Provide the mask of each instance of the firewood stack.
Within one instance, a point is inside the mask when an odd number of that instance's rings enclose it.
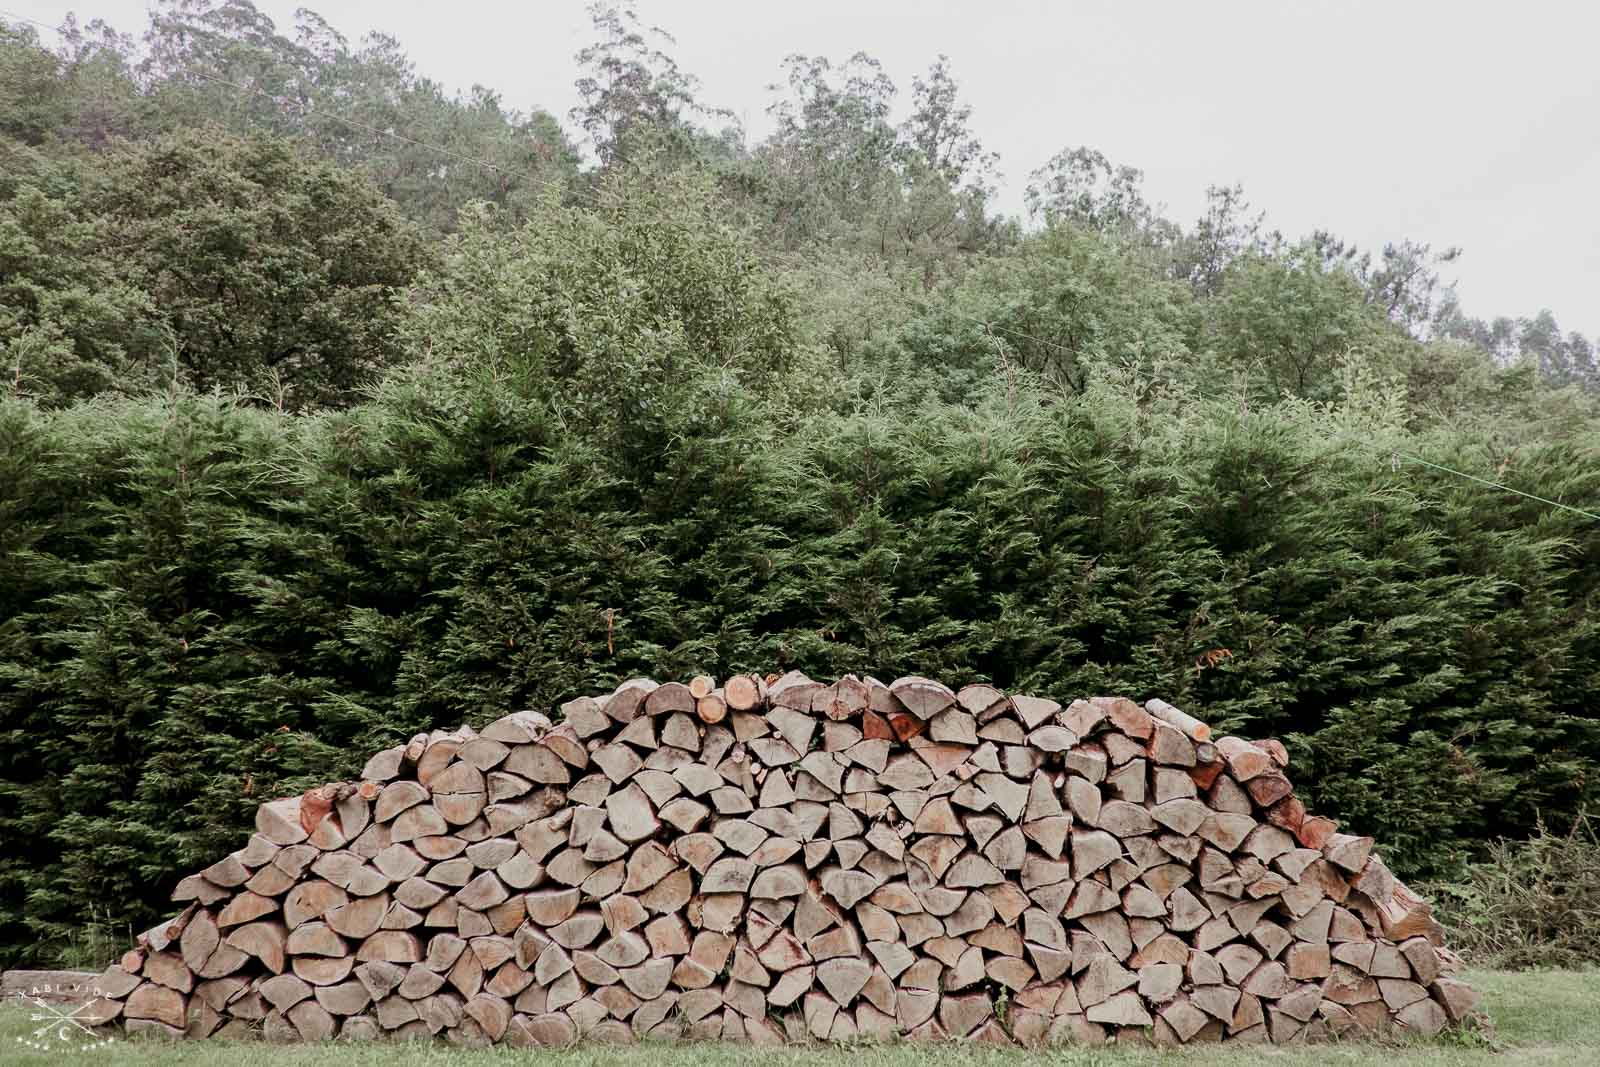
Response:
[[[262,805],[248,845],[179,883],[173,899],[186,905],[100,977],[96,1019],[178,1037],[262,1035],[271,1040],[445,1036],[456,1043],[549,1046],[655,1038],[721,1039],[762,1044],[869,1037],[956,1038],[1033,1047],[1062,1042],[1286,1042],[1396,1030],[1431,1034],[1468,1017],[1476,995],[1458,980],[1427,905],[1391,875],[1367,838],[1345,835],[1294,798],[1281,744],[1211,737],[1208,726],[1167,703],[1102,696],[1068,705],[973,684],[957,692],[928,679],[814,681],[794,672],[778,678],[625,683],[609,696],[566,703],[558,726],[536,711],[514,713],[482,729],[420,735],[367,761],[362,779]]]

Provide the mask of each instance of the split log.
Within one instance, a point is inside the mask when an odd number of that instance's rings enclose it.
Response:
[[[955,703],[955,694],[947,687],[930,679],[914,676],[908,676],[898,679],[889,685],[889,691],[905,709],[920,720],[926,721]]]
[[[808,711],[812,708],[816,695],[824,690],[824,686],[812,680],[799,671],[791,671],[778,678],[768,680],[766,695],[767,702],[775,707],[785,707],[797,710]]]
[[[1274,770],[1275,765],[1270,756],[1266,751],[1241,738],[1229,736],[1216,740],[1216,748],[1227,768],[1229,774],[1237,781],[1242,783]]]
[[[1037,1046],[1056,1039],[1184,1041],[1313,1040],[1366,1027],[1435,1032],[1472,1012],[1472,992],[1444,975],[1441,933],[1426,903],[1394,879],[1367,839],[1342,835],[1293,796],[1279,743],[1210,738],[1204,723],[1164,702],[1099,696],[1067,706],[974,683],[956,692],[926,678],[813,680],[795,671],[780,678],[698,676],[687,685],[632,679],[603,700],[580,698],[562,706],[560,727],[536,711],[515,712],[483,728],[427,733],[372,757],[360,783],[336,783],[260,807],[250,844],[178,884],[185,911],[142,936],[143,947],[101,977],[108,990],[95,1016],[198,1037],[257,1029],[274,1038],[442,1034],[459,1043],[539,1045],[697,1035],[762,1043],[898,1034]],[[1015,1007],[1002,1027],[988,996],[1001,989]]]
[[[273,801],[259,806],[256,813],[255,822],[257,832],[276,845],[285,846],[292,845],[306,840],[308,833],[302,826],[299,809],[301,798],[293,797]]]
[[[261,961],[264,966],[275,975],[282,974],[286,966],[287,931],[283,923],[276,920],[261,920],[238,927],[228,933],[227,944]],[[203,963],[196,970],[207,969]]]

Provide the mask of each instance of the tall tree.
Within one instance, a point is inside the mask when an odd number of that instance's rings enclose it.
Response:
[[[1212,296],[1219,292],[1229,265],[1249,251],[1262,252],[1281,238],[1263,233],[1265,212],[1252,212],[1252,207],[1246,199],[1242,185],[1235,184],[1230,186],[1211,185],[1206,191],[1206,211],[1186,235],[1174,260],[1174,275],[1189,282],[1199,296]]]
[[[106,389],[133,391],[176,380],[203,389],[248,390],[289,408],[349,402],[398,352],[393,334],[398,296],[424,260],[424,250],[412,226],[362,177],[307,157],[282,140],[259,135],[242,139],[212,127],[113,148],[102,156],[40,168],[0,200],[0,254],[9,306],[0,331],[15,390],[55,404]],[[67,364],[80,369],[63,378]]]
[[[1326,399],[1334,395],[1335,373],[1342,355],[1377,341],[1386,326],[1385,318],[1365,300],[1361,283],[1351,270],[1340,264],[1328,265],[1321,247],[1312,242],[1303,242],[1275,254],[1250,249],[1230,262],[1218,282],[1216,295],[1204,305],[1207,343],[1223,361],[1265,384],[1271,394]]]
[[[970,106],[963,101],[946,57],[940,57],[913,84],[910,114],[897,124],[894,114],[898,90],[878,59],[858,52],[841,63],[819,56],[790,55],[785,61],[786,83],[770,87],[777,97],[768,109],[776,129],[756,151],[753,169],[770,214],[770,223],[787,249],[819,245],[864,253],[891,267],[909,265],[931,286],[935,267],[959,255],[994,247],[1003,229],[987,212],[995,177],[996,155],[985,150],[972,127]]]
[[[156,0],[143,40],[144,53],[139,70],[167,122],[174,127],[212,122],[237,130],[291,135],[304,132],[316,105],[316,58],[307,48],[279,33],[273,20],[248,0]]]
[[[36,146],[69,124],[72,110],[64,89],[60,59],[40,45],[37,32],[29,25],[12,25],[0,20],[0,135]]]
[[[1552,312],[1546,308],[1531,318],[1514,319],[1503,315],[1492,320],[1475,319],[1465,314],[1451,291],[1435,315],[1434,330],[1439,336],[1468,342],[1486,353],[1502,366],[1524,364],[1532,368],[1542,381],[1554,388],[1576,386],[1592,393],[1600,393],[1600,363],[1597,359],[1596,344],[1578,332],[1563,332]]]
[[[363,169],[410,217],[437,231],[453,230],[458,207],[476,199],[492,202],[519,218],[551,189],[564,190],[577,178],[578,155],[553,116],[542,110],[523,112],[508,108],[498,93],[475,85],[465,97],[451,95],[437,82],[421,77],[395,38],[369,33],[355,50],[301,12],[300,38],[318,57],[319,113],[306,131],[333,160]]]
[[[962,99],[947,56],[940,55],[924,75],[913,79],[912,113],[899,127],[898,163],[901,176],[901,194],[896,222],[905,254],[921,261],[927,286],[932,284],[935,263],[958,253],[971,254],[992,248],[1001,229],[987,211],[997,176],[998,154],[986,150],[971,125],[972,107]]]
[[[1085,145],[1063,150],[1030,174],[1024,197],[1029,215],[1044,222],[1067,221],[1097,231],[1114,234],[1133,234],[1150,227],[1159,217],[1158,209],[1146,200],[1143,191],[1144,172],[1131,166],[1112,164],[1103,153]]]
[[[1443,282],[1439,268],[1457,262],[1463,251],[1458,247],[1449,247],[1435,254],[1430,245],[1406,239],[1396,243],[1385,243],[1377,263],[1362,262],[1359,273],[1370,302],[1380,309],[1389,319],[1419,338],[1427,336],[1442,306],[1453,297],[1454,284]]]
[[[704,107],[698,100],[699,81],[681,68],[668,50],[677,43],[664,29],[643,24],[632,7],[596,1],[588,10],[597,38],[575,55],[581,71],[576,86],[581,101],[568,115],[585,134],[603,168],[616,167],[635,153],[666,154],[669,163],[691,160],[708,137],[696,127],[695,120],[715,119],[732,122],[732,112]]]
[[[926,74],[913,79],[913,111],[902,127],[902,139],[908,149],[952,190],[986,196],[991,193],[999,155],[985,149],[972,127],[972,106],[962,99],[947,56],[941,54],[930,66]]]
[[[776,128],[756,153],[775,216],[775,225],[792,248],[826,236],[860,239],[870,217],[881,212],[897,181],[894,169],[897,135],[891,116],[897,88],[877,60],[861,52],[838,64],[826,58],[793,54],[784,59],[785,83],[768,87],[779,97],[767,108]]]
[[[132,39],[97,19],[85,26],[69,15],[60,28],[60,44],[54,51],[45,47],[32,25],[10,25],[0,15],[0,135],[31,145],[103,147],[111,138],[137,136],[146,133],[151,111],[141,97],[133,65],[135,48]]]

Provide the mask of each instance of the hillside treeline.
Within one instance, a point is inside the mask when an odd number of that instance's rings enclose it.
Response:
[[[671,60],[671,42],[616,9],[595,9],[595,42],[578,55],[580,107],[564,118],[513,110],[485,90],[455,97],[415,72],[396,41],[372,36],[353,46],[309,13],[285,36],[247,3],[160,4],[138,41],[91,24],[47,48],[29,26],[0,28],[0,899],[0,956],[41,960],[88,922],[119,932],[155,919],[175,877],[234,847],[259,800],[357,773],[367,752],[418,732],[608,688],[624,677],[781,668],[989,681],[1039,692],[1159,695],[1229,730],[1284,739],[1309,803],[1378,838],[1404,877],[1448,877],[1492,839],[1569,817],[1600,796],[1600,520],[1594,348],[1543,313],[1522,321],[1470,319],[1439,275],[1453,256],[1401,240],[1369,254],[1325,232],[1292,239],[1271,230],[1236,186],[1211,189],[1204,218],[1179,223],[1144,200],[1139,172],[1070,145],[1030,179],[1025,221],[993,210],[995,159],[980,145],[949,65],[938,59],[902,93],[872,58],[790,57],[772,103],[773,134],[753,142]]]

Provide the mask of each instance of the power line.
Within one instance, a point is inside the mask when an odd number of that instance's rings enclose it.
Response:
[[[1396,470],[1402,461],[1431,469],[1459,478],[1600,522],[1600,514],[1578,507],[1521,490],[1514,487],[1428,460],[1418,455],[1378,442],[1363,441],[1348,430],[1327,436],[1328,442],[1336,444],[1346,442],[1378,458],[1388,458]]]
[[[306,112],[310,118],[341,123],[351,128],[427,150],[464,162],[478,165],[503,177],[513,172],[489,161],[375,126],[336,113]],[[1491,488],[1576,514],[1600,523],[1599,514],[1533,494],[1400,451],[1379,448],[1395,457]],[[1072,349],[1055,341],[1011,329],[945,305],[937,310],[980,327],[992,337],[997,334],[1051,348],[1068,356],[1076,355]],[[186,74],[211,83],[256,96],[281,109],[284,103],[261,89],[191,69]],[[64,26],[50,24],[0,8],[0,14],[64,36]],[[914,310],[925,311],[929,308],[909,294],[891,287],[879,291],[898,298]],[[860,279],[822,269],[818,274],[848,285],[857,284]],[[531,179],[532,184],[559,190],[560,183],[544,179]],[[1171,384],[1190,384],[1153,374],[1150,378],[1164,380]]]
[[[1392,455],[1412,463],[1427,467],[1521,497],[1573,513],[1595,521],[1600,522],[1600,514],[1589,511],[1517,489],[1503,484],[1442,465],[1405,452],[1389,449]]]

